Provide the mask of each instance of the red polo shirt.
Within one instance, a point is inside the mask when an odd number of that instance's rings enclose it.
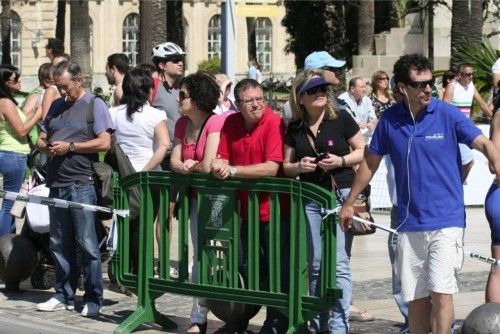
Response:
[[[249,132],[245,127],[243,117],[241,113],[236,113],[228,116],[221,131],[220,143],[218,149],[218,153],[222,159],[228,160],[230,165],[237,166],[243,166],[261,163],[268,161],[273,161],[280,164],[283,162],[283,140],[285,129],[285,125],[281,117],[276,114],[267,106],[264,114],[257,124]],[[267,193],[259,193],[260,208],[259,211],[260,221],[269,221],[269,197]],[[240,192],[241,212],[242,218],[246,219],[248,214],[248,192]]]

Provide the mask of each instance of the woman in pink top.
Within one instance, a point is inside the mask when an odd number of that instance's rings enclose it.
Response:
[[[174,144],[171,155],[170,164],[173,171],[183,174],[188,174],[194,172],[209,173],[211,162],[215,158],[219,142],[221,129],[225,118],[211,113],[217,105],[220,93],[218,84],[212,77],[202,73],[196,73],[181,79],[178,101],[182,116],[175,125]],[[191,324],[186,333],[206,333],[207,317],[208,310],[203,300],[194,298],[191,316]],[[191,199],[190,227],[194,253],[192,277],[194,282],[198,281],[197,264],[197,234],[198,226],[196,198]]]

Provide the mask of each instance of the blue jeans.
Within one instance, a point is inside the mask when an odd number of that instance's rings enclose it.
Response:
[[[27,163],[27,157],[25,154],[8,151],[0,151],[0,172],[3,176],[3,190],[18,193],[24,180]],[[16,233],[15,218],[10,214],[14,201],[4,199],[0,211],[0,236],[11,233]]]
[[[401,293],[401,280],[398,273],[396,269],[397,245],[398,236],[390,232],[388,239],[388,247],[389,255],[391,263],[392,271],[392,291],[394,299],[401,313],[404,318],[404,325],[401,330],[401,333],[409,333],[408,308],[408,303],[404,302]],[[396,229],[399,225],[398,216],[398,212],[397,206],[393,206],[391,210],[391,229]]]
[[[74,300],[79,274],[77,263],[77,246],[81,253],[83,277],[85,292],[83,298],[85,303],[92,302],[98,305],[102,305],[103,291],[103,284],[100,253],[95,226],[95,213],[78,209],[70,209],[49,207],[51,221],[50,228],[50,247],[56,270],[56,282],[55,286],[56,298],[62,301]],[[80,203],[95,205],[96,201],[95,185],[73,185],[65,187],[51,187],[49,197],[63,199]]]
[[[316,331],[324,331],[329,329],[330,333],[341,334],[347,334],[349,327],[349,308],[352,292],[352,283],[350,261],[346,251],[346,235],[337,224],[336,235],[337,262],[336,269],[336,282],[337,288],[341,289],[343,295],[341,299],[336,300],[333,306],[333,311],[330,319],[328,319],[328,312],[321,313],[310,321],[310,328]],[[310,295],[319,296],[320,292],[320,269],[322,253],[321,242],[322,237],[321,232],[322,217],[320,206],[313,202],[308,202],[305,207],[308,224],[307,235],[308,258],[309,268],[309,285]],[[350,190],[348,187],[347,189],[340,189],[341,193],[346,197]],[[336,200],[340,203],[340,199]]]

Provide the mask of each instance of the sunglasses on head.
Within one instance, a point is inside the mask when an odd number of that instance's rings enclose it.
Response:
[[[167,62],[171,62],[176,64],[180,62],[183,62],[184,60],[184,58],[182,57],[171,57],[173,58],[169,58],[168,57]]]
[[[431,88],[433,87],[435,82],[435,78],[433,76],[433,78],[427,81],[410,81],[406,84],[416,89],[425,89],[427,86],[428,84]]]
[[[318,86],[305,91],[305,92],[301,93],[304,95],[314,95],[320,93],[325,93],[329,90],[328,89],[326,85],[322,86]]]
[[[179,92],[179,100],[182,101],[188,98],[190,98],[190,95],[189,97],[188,93],[185,92],[181,90]]]

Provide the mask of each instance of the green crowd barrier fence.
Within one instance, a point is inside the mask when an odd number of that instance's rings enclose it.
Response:
[[[282,178],[261,178],[256,180],[230,179],[221,181],[205,174],[183,175],[171,172],[140,172],[115,181],[114,187],[115,205],[116,209],[128,209],[129,197],[134,187],[139,190],[138,243],[138,264],[136,269],[130,268],[131,224],[130,218],[117,217],[118,237],[117,249],[112,260],[112,271],[119,283],[137,294],[137,308],[115,331],[115,333],[130,333],[142,324],[154,322],[169,330],[175,328],[176,324],[155,308],[155,299],[166,293],[170,293],[203,298],[219,303],[229,302],[274,307],[289,318],[288,333],[306,333],[308,320],[316,314],[330,309],[336,299],[341,297],[342,291],[336,288],[336,215],[330,215],[323,220],[322,233],[321,294],[317,297],[309,296],[305,204],[309,201],[315,202],[325,209],[336,208],[335,198],[332,193],[313,184]],[[193,264],[198,268],[198,279],[193,283],[189,277],[189,230],[190,204],[198,218],[198,262]],[[169,228],[169,200],[172,186],[178,190],[177,240],[178,246],[177,259],[171,258],[170,248],[171,232]],[[270,217],[265,235],[260,232],[265,223],[259,221],[259,198],[269,195]],[[160,225],[159,262],[159,275],[154,276],[154,223],[157,218]],[[247,224],[242,224],[239,215],[239,195],[241,191],[247,193]],[[259,253],[260,237],[267,238],[269,246],[266,259]],[[178,259],[179,277],[174,279],[169,276],[170,263]],[[246,232],[247,255],[242,254],[240,232]],[[154,202],[159,203],[158,214],[155,218]],[[240,274],[245,270],[242,283]]]

